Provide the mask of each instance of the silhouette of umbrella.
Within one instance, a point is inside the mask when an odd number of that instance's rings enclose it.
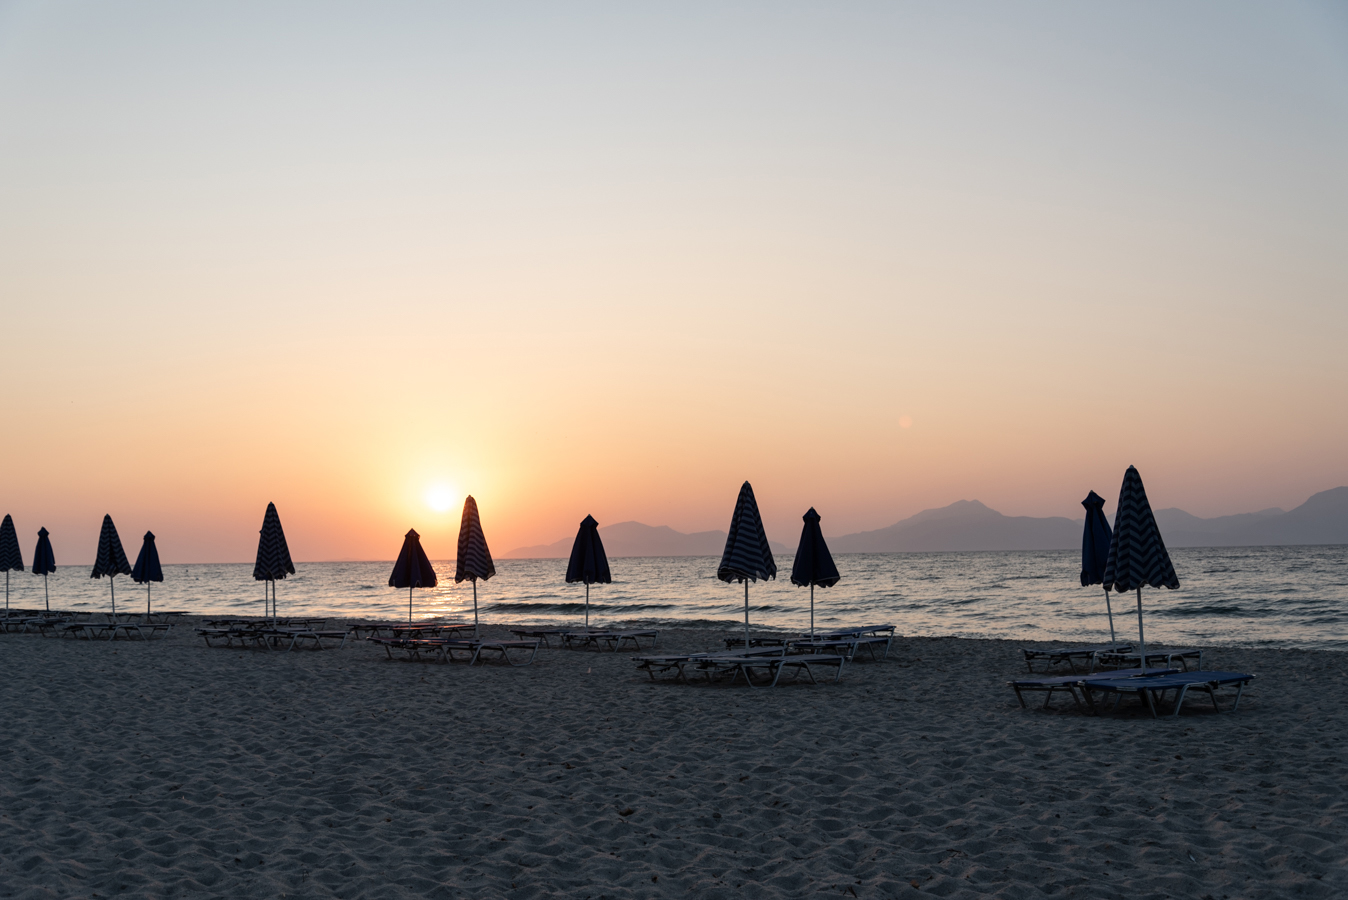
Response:
[[[38,533],[38,541],[34,551],[33,565],[31,570],[33,574],[41,574],[44,578],[44,597],[47,611],[50,612],[50,607],[47,580],[48,573],[57,571],[48,531],[42,526]]]
[[[819,515],[812,506],[803,517],[804,524],[797,552],[793,563],[791,582],[798,586],[809,586],[811,590],[810,599],[810,633],[812,640],[814,635],[814,586],[831,587],[841,579],[822,534]]]
[[[91,572],[91,578],[100,578],[106,575],[109,579],[111,593],[112,617],[116,618],[115,599],[115,576],[119,574],[132,575],[132,568],[126,557],[118,534],[110,515],[105,514],[102,524],[95,563]]]
[[[5,571],[6,583],[6,617],[9,612],[9,574],[11,570],[22,571],[24,566],[15,528],[10,515],[6,514],[0,525],[0,570]]]
[[[148,530],[144,535],[142,547],[132,571],[132,577],[135,582],[147,584],[147,618],[151,613],[150,582],[163,582],[163,575],[155,540],[155,535]]]
[[[1111,531],[1103,511],[1105,500],[1092,490],[1082,504],[1086,511],[1083,535],[1081,585],[1086,586],[1103,583],[1111,539]],[[1109,591],[1106,587],[1105,592],[1112,644],[1116,642]]]
[[[487,580],[497,573],[485,539],[475,499],[469,494],[464,503],[459,536],[455,578],[456,584],[468,578],[473,585],[474,612],[475,622],[474,637],[479,637],[476,583],[478,579]]]
[[[1130,465],[1125,474],[1116,510],[1116,517],[1103,579],[1104,588],[1122,593],[1136,589],[1140,647],[1143,669],[1146,663],[1146,647],[1143,626],[1141,586],[1179,588],[1179,580],[1166,550],[1138,472]]]
[[[434,587],[439,583],[433,567],[420,543],[419,535],[413,528],[406,533],[404,542],[389,579],[389,587],[409,589],[409,625],[412,621],[412,589],[416,587]]]
[[[746,480],[741,488],[734,511],[724,551],[717,573],[719,579],[726,582],[741,581],[744,585],[745,649],[749,648],[749,616],[748,587],[750,581],[775,579],[777,569],[764,530],[751,484]]]
[[[271,585],[271,611],[274,620],[276,616],[275,581],[282,580],[289,574],[294,574],[296,570],[291,560],[284,532],[274,503],[269,502],[264,517],[253,575],[254,579],[264,582],[264,617],[266,616],[267,584]]]
[[[590,585],[594,583],[612,583],[611,573],[601,539],[598,533],[598,522],[588,514],[580,525],[572,550],[565,578],[567,583],[583,582],[586,586],[585,629],[588,633],[588,602]]]

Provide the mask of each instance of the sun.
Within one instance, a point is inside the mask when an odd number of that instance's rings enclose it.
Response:
[[[449,511],[453,508],[458,497],[458,493],[453,487],[443,484],[437,484],[430,487],[427,491],[424,498],[427,505],[433,510],[441,513]]]

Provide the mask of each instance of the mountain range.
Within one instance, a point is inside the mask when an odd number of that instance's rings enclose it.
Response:
[[[1006,516],[976,500],[962,500],[940,508],[925,510],[885,528],[827,538],[834,553],[1045,550],[1080,548],[1083,520],[1064,517]],[[1176,508],[1154,510],[1157,522],[1167,547],[1203,547],[1332,544],[1348,544],[1348,485],[1317,493],[1289,512],[1276,507],[1256,512],[1210,518],[1198,517]],[[666,526],[651,526],[632,521],[599,528],[608,556],[719,556],[725,547],[726,531],[708,531],[684,534]],[[550,544],[519,548],[504,555],[508,558],[569,557],[573,538],[565,538]],[[790,552],[795,548],[770,540],[774,554]]]

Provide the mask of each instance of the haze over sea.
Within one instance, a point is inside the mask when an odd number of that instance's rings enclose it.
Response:
[[[1109,637],[1103,590],[1079,586],[1080,555],[1078,551],[843,554],[836,559],[844,579],[833,589],[816,589],[816,625],[885,621],[906,635],[1002,638],[1034,642],[1054,640],[1094,641]],[[1181,580],[1180,590],[1142,590],[1147,640],[1175,645],[1348,649],[1348,545],[1247,548],[1177,549],[1170,551]],[[718,581],[714,556],[612,559],[614,583],[591,587],[591,624],[724,623],[727,629],[742,621],[743,587]],[[407,592],[386,587],[392,561],[296,563],[297,574],[277,584],[280,615],[396,619],[407,617]],[[498,575],[477,587],[483,624],[524,622],[566,627],[582,624],[584,586],[564,584],[565,559],[496,560]],[[251,579],[252,564],[165,565],[165,582],[152,586],[154,607],[207,615],[260,615],[263,587]],[[795,630],[809,627],[809,591],[790,584],[791,555],[777,556],[778,580],[750,584],[750,617],[752,625]],[[109,582],[88,578],[88,566],[61,567],[49,582],[52,608],[103,612],[109,608]],[[415,617],[472,618],[472,585],[453,583],[453,560],[435,562],[441,585],[413,593]],[[43,607],[42,579],[12,572],[10,604],[18,609]],[[1112,595],[1116,633],[1123,638],[1136,637],[1135,595]],[[123,576],[116,581],[119,610],[144,609],[146,591]]]

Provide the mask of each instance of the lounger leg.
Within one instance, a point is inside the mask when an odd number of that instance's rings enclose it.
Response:
[[[1172,717],[1178,717],[1184,700],[1187,693],[1188,685],[1183,685],[1178,688],[1177,698],[1176,698]]]
[[[1157,715],[1155,705],[1155,700],[1153,696],[1153,692],[1149,691],[1144,688],[1141,692],[1144,695],[1147,707],[1150,711],[1153,718],[1157,718]]]
[[[1237,711],[1245,683],[1246,682],[1239,682],[1237,689],[1237,695],[1232,710],[1233,714]]]

